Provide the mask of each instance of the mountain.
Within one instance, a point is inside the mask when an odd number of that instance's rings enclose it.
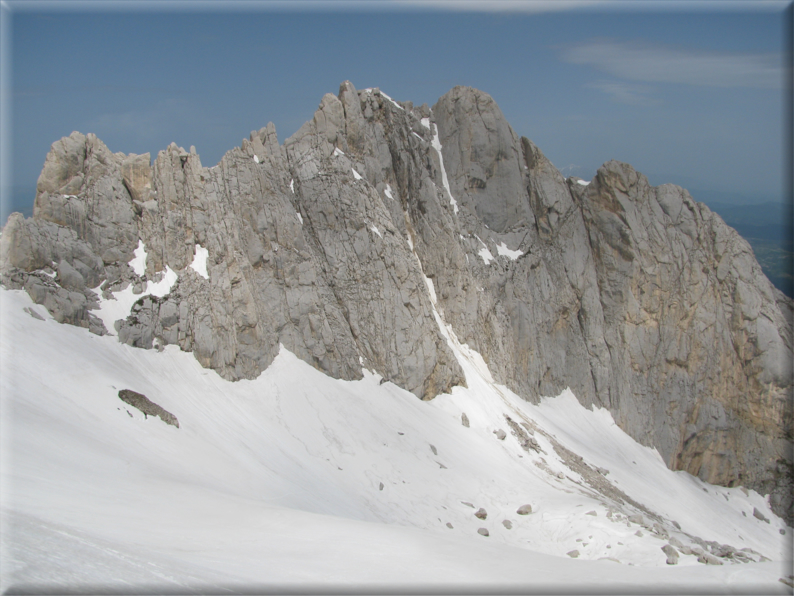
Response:
[[[792,301],[770,285],[747,243],[717,215],[673,184],[654,187],[628,164],[610,161],[589,181],[563,177],[532,142],[515,134],[490,96],[473,88],[455,87],[432,107],[397,102],[375,88],[358,91],[346,81],[337,95],[325,94],[313,118],[281,145],[272,124],[253,133],[214,167],[203,167],[196,152],[171,145],[156,156],[113,153],[93,134],[74,133],[53,144],[39,179],[33,218],[11,215],[0,238],[0,270],[5,288],[22,289],[55,318],[140,348],[177,346],[228,381],[258,378],[283,350],[337,380],[362,380],[364,368],[425,401],[467,385],[467,378],[435,315],[483,359],[494,381],[531,403],[569,388],[584,407],[605,408],[628,436],[658,451],[666,465],[714,484],[752,488],[769,496],[773,510],[791,523],[792,465],[791,447]]]

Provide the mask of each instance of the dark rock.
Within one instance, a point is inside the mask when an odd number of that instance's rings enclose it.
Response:
[[[165,423],[179,428],[178,420],[175,416],[158,405],[152,402],[144,395],[128,389],[124,389],[119,391],[118,395],[121,400],[141,411],[146,417],[150,415],[158,417]]]

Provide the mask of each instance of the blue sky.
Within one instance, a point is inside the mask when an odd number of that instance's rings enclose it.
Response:
[[[195,145],[204,165],[213,165],[252,130],[274,121],[282,142],[312,116],[324,92],[337,92],[340,82],[350,79],[357,88],[378,87],[397,100],[432,104],[456,84],[474,86],[492,95],[517,133],[531,138],[562,172],[589,179],[601,163],[613,158],[630,163],[655,183],[674,182],[691,189],[696,199],[753,202],[784,199],[785,11],[786,3],[704,3],[695,8],[679,3],[563,4],[515,2],[482,4],[477,2],[395,3],[388,1],[355,3],[239,3],[227,5],[182,3],[137,5],[12,2],[4,4],[5,60],[11,71],[10,101],[6,100],[5,146],[12,161],[3,181],[19,189],[3,210],[25,208],[51,143],[75,130],[95,133],[115,152],[155,154],[173,141],[186,148]]]

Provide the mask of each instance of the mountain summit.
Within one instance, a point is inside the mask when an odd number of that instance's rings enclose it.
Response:
[[[52,145],[39,178],[33,218],[12,214],[0,237],[0,276],[6,288],[23,289],[57,319],[144,349],[174,344],[228,380],[255,379],[275,360],[281,346],[322,372],[338,379],[361,379],[363,367],[426,401],[467,382],[436,318],[453,328],[458,339],[482,355],[494,380],[533,403],[569,388],[583,405],[607,408],[619,426],[639,442],[657,448],[669,468],[684,470],[714,484],[747,486],[771,495],[772,509],[792,523],[793,463],[791,459],[792,302],[769,283],[745,241],[708,208],[674,185],[653,186],[629,165],[610,160],[589,181],[564,177],[531,141],[515,134],[491,96],[469,87],[454,87],[432,107],[397,102],[377,89],[357,90],[346,81],[336,95],[326,93],[312,119],[280,145],[273,124],[254,132],[213,167],[203,167],[197,153],[172,144],[156,156],[113,153],[94,135],[75,132]]]

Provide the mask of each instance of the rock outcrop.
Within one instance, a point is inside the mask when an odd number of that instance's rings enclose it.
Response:
[[[590,183],[563,176],[531,141],[517,136],[487,93],[457,86],[430,108],[397,103],[376,89],[358,91],[347,81],[337,95],[325,94],[313,118],[281,145],[272,124],[253,133],[212,168],[203,167],[196,152],[171,145],[156,156],[112,153],[95,135],[75,133],[53,144],[39,179],[33,219],[12,215],[0,236],[0,273],[4,286],[24,289],[60,321],[80,325],[142,348],[175,343],[229,380],[257,377],[283,346],[325,373],[341,379],[359,379],[364,366],[427,400],[466,380],[437,325],[434,309],[460,338],[483,356],[494,378],[530,401],[570,387],[583,404],[608,408],[623,429],[642,443],[655,446],[669,465],[718,484],[742,484],[770,494],[774,509],[792,521],[792,303],[766,280],[747,243],[705,206],[674,185],[653,186],[629,165],[613,161],[603,165]],[[111,300],[131,291],[137,296],[127,317],[113,322],[104,311]],[[175,275],[165,291],[153,291]]]

